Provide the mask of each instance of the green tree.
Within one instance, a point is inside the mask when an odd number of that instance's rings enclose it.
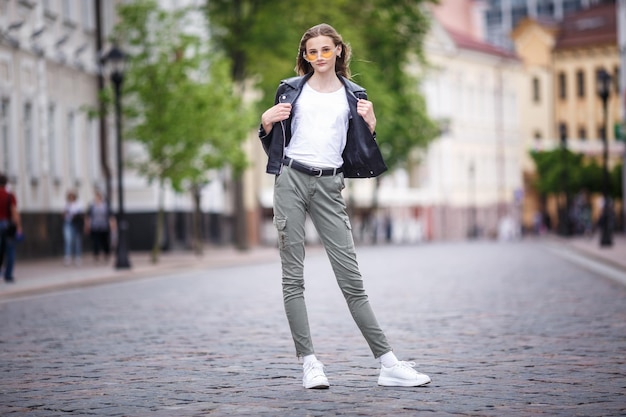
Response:
[[[535,185],[538,191],[543,194],[557,194],[565,191],[565,184],[567,184],[567,191],[572,192],[585,188],[585,182],[587,177],[583,174],[583,156],[572,152],[568,150],[557,149],[549,151],[531,151],[530,154],[536,166],[537,172],[537,178]]]
[[[531,151],[530,154],[537,169],[537,178],[535,185],[538,191],[543,194],[557,194],[564,191],[564,178],[566,178],[567,188],[570,193],[574,193],[585,190],[591,193],[604,193],[604,178],[602,166],[595,160],[586,160],[583,154],[575,153],[567,150],[565,158],[562,149],[555,149],[550,151]],[[616,165],[609,173],[609,195],[615,198],[621,198],[621,165]]]
[[[160,192],[155,241],[153,247],[153,262],[158,261],[163,231],[163,194],[166,183],[179,192],[186,188],[193,191],[197,217],[199,209],[198,188],[208,181],[207,173],[209,169],[230,165],[240,171],[245,165],[245,158],[239,143],[245,138],[247,112],[242,107],[241,101],[234,93],[227,62],[216,56],[209,60],[200,37],[183,32],[188,16],[188,8],[170,12],[160,9],[155,0],[140,0],[135,2],[121,5],[118,9],[120,20],[114,31],[114,39],[126,48],[130,57],[124,84],[124,113],[128,128],[124,136],[142,145],[141,151],[132,158],[131,164],[151,182],[158,182]]]

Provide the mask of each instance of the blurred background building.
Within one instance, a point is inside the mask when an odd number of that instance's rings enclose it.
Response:
[[[518,25],[520,21],[527,17],[532,19],[561,21],[571,13],[576,12],[580,10],[603,2],[603,0],[480,0],[480,7],[484,9],[484,27],[485,39],[490,43],[506,49],[512,50],[514,46],[512,41],[510,35],[514,28]]]
[[[62,216],[68,191],[74,190],[85,207],[91,202],[96,188],[108,194],[113,211],[117,210],[116,158],[115,153],[116,135],[114,117],[92,117],[90,110],[98,109],[99,90],[109,82],[102,70],[100,60],[110,47],[108,40],[116,21],[116,6],[120,0],[0,0],[0,170],[8,174],[12,191],[16,193],[23,220],[26,239],[20,244],[19,255],[23,258],[60,255],[63,251]],[[124,180],[126,215],[130,224],[129,243],[132,250],[150,250],[154,238],[159,189],[131,169],[126,169]],[[228,240],[229,224],[222,217],[231,210],[225,191],[225,180],[229,173],[215,172],[213,181],[203,189],[203,233],[208,241]],[[166,210],[163,248],[185,247],[189,246],[192,202],[188,195],[179,195],[166,186],[164,206]],[[164,8],[180,7],[193,1],[163,1]],[[124,142],[124,154],[136,152],[136,144]],[[206,33],[206,27],[202,21],[196,27]]]
[[[536,178],[535,165],[528,155],[529,150],[551,150],[561,146],[601,163],[603,148],[603,134],[607,135],[610,168],[618,164],[624,151],[624,143],[616,140],[614,128],[605,129],[602,104],[597,92],[597,77],[600,70],[607,71],[613,78],[608,105],[608,127],[616,126],[624,117],[620,99],[619,73],[620,59],[617,41],[616,6],[612,1],[570,13],[563,21],[527,17],[521,20],[512,34],[516,52],[524,64],[524,82],[521,91],[523,103],[521,110],[525,153],[523,163],[524,187],[526,191],[523,219],[524,225],[529,226],[537,212],[546,212],[557,223],[558,211],[556,198],[546,201],[534,190],[533,183]],[[592,196],[594,218],[598,217],[602,203],[601,196]]]
[[[598,159],[602,150],[602,107],[596,93],[596,73],[603,68],[616,78],[620,73],[615,2],[596,0],[441,0],[429,10],[433,22],[425,44],[427,67],[415,63],[406,69],[418,76],[431,118],[437,120],[442,133],[428,148],[414,152],[409,165],[376,179],[347,181],[345,197],[353,216],[355,238],[361,242],[413,242],[488,237],[513,238],[533,226],[537,212],[545,211],[556,220],[557,202],[540,196],[533,187],[536,171],[528,151],[555,149],[565,141],[569,149]],[[62,251],[62,216],[66,192],[75,189],[84,205],[91,201],[95,188],[106,192],[116,210],[115,125],[112,117],[91,118],[86,109],[97,108],[99,89],[108,82],[100,67],[100,55],[110,48],[107,39],[116,21],[115,7],[120,0],[0,0],[0,170],[7,172],[22,211],[27,239],[20,245],[20,258],[60,255]],[[254,131],[245,146],[251,165],[244,176],[242,202],[249,244],[275,244],[276,234],[272,221],[273,177],[264,173],[266,158]],[[233,244],[236,215],[233,181],[227,169],[213,172],[213,181],[202,189],[203,235],[206,243]],[[152,246],[158,205],[158,187],[127,168],[124,183],[131,250],[148,250]],[[166,223],[163,249],[189,247],[192,201],[188,194],[178,194],[166,187],[165,197]],[[624,119],[617,82],[609,103],[609,121],[611,126]],[[611,166],[617,164],[625,149],[610,128],[607,133]],[[162,7],[170,9],[190,4],[200,5],[203,0],[161,0]],[[200,18],[191,30],[206,33],[205,21]],[[127,154],[138,149],[130,140],[124,144]],[[315,229],[309,224],[308,240],[316,241]],[[600,203],[596,195],[596,215]]]
[[[94,187],[105,187],[105,170],[111,167],[109,161],[114,145],[112,131],[108,125],[100,126],[99,119],[90,119],[84,110],[86,106],[98,107],[99,51],[97,46],[112,29],[115,18],[115,1],[103,2],[99,13],[93,1],[66,1],[56,0],[32,1],[2,0],[0,4],[0,169],[8,174],[12,190],[16,193],[27,238],[20,247],[20,256],[43,256],[62,253],[62,214],[67,191],[76,189],[85,203],[91,199]]]

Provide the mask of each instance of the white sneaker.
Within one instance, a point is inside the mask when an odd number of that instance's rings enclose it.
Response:
[[[414,387],[428,384],[432,381],[428,375],[420,373],[413,369],[416,363],[412,362],[399,361],[396,365],[388,368],[382,365],[378,381],[378,385],[384,386],[407,387]]]
[[[304,388],[311,389],[325,389],[329,388],[329,383],[327,378],[324,373],[323,364],[319,361],[313,361],[303,365],[304,372],[303,379],[303,384]]]

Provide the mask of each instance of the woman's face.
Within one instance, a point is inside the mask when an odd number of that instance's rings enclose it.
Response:
[[[341,45],[335,45],[331,37],[325,36],[318,36],[307,40],[304,55],[305,59],[310,63],[316,73],[317,72],[322,73],[330,71],[334,72],[336,57],[342,53]]]

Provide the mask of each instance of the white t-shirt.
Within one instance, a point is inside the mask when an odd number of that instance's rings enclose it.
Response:
[[[81,203],[77,200],[74,200],[76,201],[66,203],[65,209],[64,218],[66,222],[70,222],[75,215],[84,212],[83,207]]]
[[[317,167],[340,168],[343,164],[342,153],[346,144],[347,132],[350,116],[350,112],[344,86],[335,92],[327,93],[321,93],[313,89],[306,83],[293,109],[292,130],[292,137],[289,145],[286,149],[286,156],[311,166]]]

